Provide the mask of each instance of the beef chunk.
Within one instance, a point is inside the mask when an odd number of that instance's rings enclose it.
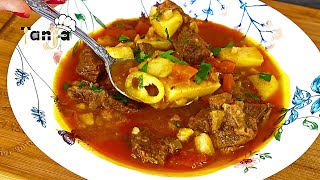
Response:
[[[238,149],[249,141],[253,139],[252,137],[245,136],[236,134],[233,129],[233,127],[228,125],[224,124],[221,130],[215,131],[214,132],[211,137],[213,140],[214,146],[218,149],[222,150],[223,152],[228,153],[234,151]]]
[[[210,58],[210,50],[208,49],[208,45],[197,33],[192,30],[187,26],[183,26],[181,30],[178,33],[177,38],[173,38],[173,44],[180,57],[182,57],[182,59],[190,64],[198,65],[199,64],[204,60],[206,60],[209,56]]]
[[[149,163],[159,165],[163,165],[167,156],[176,152],[177,150],[182,148],[182,145],[178,139],[167,137],[165,138],[157,137],[156,133],[151,132],[150,130],[146,128],[142,128],[140,129],[136,127],[134,127],[132,131],[131,138],[132,154],[130,155],[134,158],[139,159],[143,162],[145,163]]]
[[[208,109],[202,109],[201,111],[194,116],[189,119],[188,126],[193,129],[193,130],[202,132],[207,133],[211,131],[211,127],[210,123],[211,119],[210,114],[210,110]]]
[[[105,71],[105,65],[103,61],[98,57],[90,47],[86,46],[84,46],[79,56],[79,62],[76,67],[76,72],[80,75],[86,80],[93,82],[96,82],[99,75],[104,71]]]
[[[256,119],[257,119],[258,123],[264,122],[265,120],[269,119],[269,115],[270,115],[272,109],[271,104],[257,104],[245,103],[244,107],[244,111],[247,115]]]
[[[139,49],[145,53],[145,54],[150,55],[154,54],[155,50],[155,49],[151,44],[147,43],[142,42],[144,43],[139,43],[138,46]]]
[[[211,109],[222,109],[222,105],[226,103],[231,103],[232,101],[232,95],[229,93],[224,93],[220,94],[214,95],[209,98],[209,104]]]
[[[256,136],[257,132],[257,119],[248,115],[244,112],[244,108],[245,104],[242,102],[237,101],[232,104],[223,104],[223,108],[225,113],[224,120],[219,130],[213,131],[212,136],[216,147],[224,152],[228,153],[238,149],[243,145],[252,140]]]
[[[95,92],[89,85],[88,81],[82,86],[80,82],[74,82],[72,86],[67,89],[68,96],[75,101],[79,103],[83,102],[87,104],[90,109],[95,109],[101,107],[108,108],[112,108],[120,112],[129,113],[136,112],[137,110],[136,108],[130,107],[114,99],[109,95],[107,91],[103,90],[99,92]],[[92,85],[96,87],[98,85]]]

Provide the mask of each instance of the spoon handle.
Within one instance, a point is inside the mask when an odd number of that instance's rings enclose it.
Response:
[[[95,51],[95,53],[103,59],[106,64],[106,67],[109,69],[113,59],[105,49],[104,47],[99,44],[92,38],[86,34],[86,33],[76,26],[75,27],[74,31],[72,31],[73,34],[82,40]],[[54,23],[57,18],[58,20],[61,15],[59,12],[52,8],[52,7],[42,0],[25,0],[25,1],[29,6],[32,10],[39,14],[43,17]]]

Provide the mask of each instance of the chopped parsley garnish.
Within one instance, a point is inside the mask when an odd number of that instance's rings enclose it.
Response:
[[[150,20],[154,20],[159,21],[159,19],[162,13],[161,12],[160,10],[155,17],[154,15],[154,17]]]
[[[98,88],[94,86],[93,82],[89,82],[91,83],[89,85],[91,90],[95,92],[100,92],[104,91],[104,87],[102,87]]]
[[[144,87],[143,84],[143,77],[141,74],[138,78],[138,88],[141,89]]]
[[[243,97],[239,97],[235,99],[238,101],[244,101],[246,99]]]
[[[148,62],[147,62],[142,66],[141,71],[143,72],[147,72]]]
[[[230,48],[234,47],[234,43],[233,42],[229,42],[225,47],[226,48]]]
[[[94,87],[93,82],[89,82],[91,83],[89,85],[91,89]]]
[[[211,52],[213,53],[213,56],[216,56],[220,53],[221,49],[222,48],[213,48]]]
[[[114,98],[115,99],[123,103],[123,104],[127,104],[128,102],[128,98],[122,94],[120,93],[118,93],[113,96]]]
[[[186,36],[183,40],[184,45],[185,44],[189,42],[189,40]]]
[[[176,121],[172,121],[174,122],[176,127],[179,128],[183,128],[183,126],[180,122]]]
[[[194,77],[194,81],[198,84],[199,84],[203,81],[202,80],[199,76],[195,75]]]
[[[176,57],[172,55],[171,54],[175,51],[171,50],[169,50],[159,55],[161,57],[169,60],[173,62],[174,63],[185,65],[188,65],[188,63],[179,59]]]
[[[69,84],[65,83],[63,85],[63,89],[65,90],[69,88],[71,86]]]
[[[272,75],[271,74],[267,74],[262,72],[259,73],[259,78],[260,78],[266,81],[270,82],[271,80]]]
[[[258,101],[260,101],[260,99],[256,94],[250,93],[245,93],[245,96],[250,97]]]
[[[221,49],[222,48],[214,48],[210,51],[213,53],[213,56],[216,56],[220,53]],[[234,43],[232,42],[228,43],[225,47],[226,48],[230,48],[234,47]]]
[[[152,56],[152,55],[145,54],[142,50],[135,58],[135,60],[139,63],[141,63]]]
[[[199,69],[197,73],[194,77],[195,82],[198,84],[199,84],[203,81],[202,80],[206,79],[207,76],[212,66],[211,64],[203,63],[201,63]]]
[[[81,81],[80,85],[79,86],[80,89],[84,87],[85,83],[85,81]]]
[[[93,91],[96,92],[100,92],[104,91],[104,87],[99,87],[101,88],[94,88]]]
[[[124,35],[120,35],[119,40],[120,42],[129,41],[130,41],[130,38]]]
[[[117,25],[120,29],[121,28],[125,25],[121,22],[118,22]]]
[[[174,43],[170,40],[170,36],[167,28],[165,29],[166,37],[166,41],[167,39],[170,43]]]

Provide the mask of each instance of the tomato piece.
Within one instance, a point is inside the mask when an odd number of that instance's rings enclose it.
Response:
[[[147,22],[149,21],[140,20],[135,27],[135,29],[138,35],[139,34],[141,36],[145,34],[146,34],[150,27],[150,23]]]
[[[235,68],[236,67],[234,62],[227,60],[220,61],[217,59],[213,57],[210,57],[207,61],[207,63],[211,64],[212,66],[216,68],[217,71],[225,74],[230,74],[234,72]]]
[[[122,35],[129,37],[132,42],[137,34],[136,30],[130,29],[132,30],[127,30],[122,33]]]
[[[203,154],[193,151],[187,151],[183,150],[172,156],[168,159],[169,166],[171,166],[183,168],[189,168],[194,169],[202,166],[207,163],[208,157],[204,154]]]
[[[218,68],[220,64],[220,60],[219,62],[216,58],[213,57],[212,57],[208,58],[208,59],[206,63],[211,64],[213,67]]]
[[[223,85],[222,87],[225,92],[227,92],[231,93],[233,88],[235,84],[234,78],[232,74],[224,74],[223,77]]]
[[[234,62],[228,60],[224,60],[222,61],[221,61],[218,67],[218,71],[222,73],[230,74],[234,72],[235,68],[236,67]]]
[[[198,71],[196,68],[192,67],[187,65],[175,64],[172,69],[172,75],[175,79],[180,80],[188,80],[192,78]]]

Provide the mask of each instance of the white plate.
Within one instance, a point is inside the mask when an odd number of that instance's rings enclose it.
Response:
[[[301,156],[311,145],[319,134],[318,126],[320,121],[320,73],[319,69],[320,59],[320,54],[317,48],[303,31],[283,15],[261,2],[253,0],[181,0],[176,2],[191,16],[216,22],[239,30],[266,46],[284,71],[290,78],[290,105],[283,122],[275,132],[273,140],[265,147],[259,151],[246,157],[239,163],[208,175],[196,177],[196,179],[230,178],[245,179],[260,179],[265,178],[285,168]],[[13,54],[8,71],[7,81],[9,97],[13,112],[24,131],[34,143],[48,156],[66,168],[81,176],[91,179],[109,179],[114,177],[136,179],[165,179],[169,177],[154,176],[118,166],[95,155],[82,147],[77,142],[72,146],[67,145],[56,131],[62,129],[53,116],[54,101],[52,88],[55,73],[60,55],[64,55],[78,40],[74,35],[70,41],[59,41],[57,47],[53,49],[44,48],[45,41],[34,41],[30,39],[30,32],[49,30],[50,22],[41,17],[31,28],[27,34],[26,45],[24,36],[17,46]],[[139,17],[141,12],[148,14],[150,7],[157,1],[145,0],[124,0],[108,1],[99,0],[91,1],[77,0],[73,1],[69,0],[65,5],[56,7],[61,13],[68,14],[77,20],[77,25],[87,32],[100,28],[99,21],[107,24],[118,18],[126,18]]]

